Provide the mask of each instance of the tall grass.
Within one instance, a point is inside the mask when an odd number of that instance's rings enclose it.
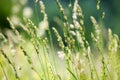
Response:
[[[62,19],[63,28],[63,32],[64,36],[62,37],[59,32],[55,27],[51,26],[52,30],[50,28],[47,14],[45,10],[45,6],[42,0],[38,3],[40,3],[40,9],[43,16],[43,20],[41,22],[45,25],[41,25],[43,26],[48,36],[43,36],[39,34],[39,27],[35,26],[35,25],[30,19],[24,18],[24,23],[22,23],[21,27],[24,32],[29,36],[29,39],[24,38],[24,37],[21,33],[21,31],[17,29],[13,23],[10,18],[7,18],[11,26],[12,31],[7,31],[9,32],[6,36],[1,33],[0,34],[0,80],[119,80],[120,78],[120,67],[119,63],[120,57],[119,58],[120,46],[120,42],[119,37],[115,34],[112,33],[111,29],[108,29],[107,34],[102,34],[104,29],[102,22],[105,16],[104,12],[100,13],[98,21],[92,16],[90,17],[92,24],[93,22],[94,29],[92,33],[91,31],[92,46],[86,38],[85,30],[84,15],[80,6],[78,3],[78,0],[75,0],[74,4],[71,4],[71,0],[69,6],[70,10],[72,10],[72,22],[70,22],[68,17],[66,16],[65,11],[62,6],[59,0],[56,0],[56,3],[60,12]],[[61,48],[58,50],[54,45],[53,36],[57,37],[56,38],[57,44]],[[100,0],[98,0],[96,8],[99,13],[100,7]],[[105,42],[104,37],[105,35],[108,37],[106,43],[103,42]],[[53,32],[54,34],[51,33]]]

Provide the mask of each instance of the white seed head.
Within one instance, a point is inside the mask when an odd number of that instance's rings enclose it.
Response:
[[[101,0],[97,0],[97,4],[96,7],[98,11],[100,8],[100,4]]]
[[[73,31],[70,31],[70,33],[74,36],[77,34]]]
[[[77,18],[77,13],[73,13],[73,14],[72,18],[76,20]]]
[[[74,25],[72,24],[70,24],[70,28],[73,29],[74,29]]]
[[[45,13],[45,7],[43,1],[41,1],[40,0],[39,5],[40,3],[41,13]]]
[[[23,16],[27,18],[30,18],[32,16],[33,12],[32,8],[28,7],[25,7],[23,10]]]
[[[11,20],[14,25],[19,25],[20,21],[20,20],[17,16],[13,16],[12,15]]]
[[[46,30],[48,27],[48,21],[44,20],[40,22],[38,26],[39,26],[37,31],[38,35],[42,36],[43,35],[44,35]]]
[[[106,18],[105,17],[105,12],[103,12],[102,15],[102,19]]]
[[[63,51],[58,51],[57,53],[59,58],[62,59],[64,59],[65,55]]]
[[[81,26],[78,21],[75,20],[73,21],[76,28],[80,28]]]

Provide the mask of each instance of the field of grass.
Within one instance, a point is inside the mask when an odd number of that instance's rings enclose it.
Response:
[[[7,30],[5,34],[1,33],[0,34],[0,80],[120,80],[120,63],[119,65],[120,57],[120,42],[119,38],[116,34],[112,33],[112,29],[106,29],[104,26],[103,21],[105,17],[105,12],[101,12],[100,0],[98,0],[97,4],[96,5],[96,9],[99,13],[98,18],[96,20],[94,16],[90,16],[90,19],[93,25],[93,30],[90,35],[91,35],[91,41],[88,41],[86,37],[86,31],[84,21],[84,15],[80,6],[78,3],[79,0],[74,0],[74,4],[70,3],[68,9],[72,11],[71,21],[68,20],[70,19],[66,16],[65,11],[61,4],[58,0],[56,0],[56,2],[61,18],[62,21],[59,20],[55,22],[61,23],[59,24],[63,26],[62,29],[62,33],[61,33],[53,26],[49,26],[49,22],[45,7],[45,6],[42,0],[38,1],[36,0],[35,4],[39,3],[40,7],[41,15],[43,15],[43,19],[40,23],[40,25],[38,28],[30,19],[26,18],[23,19],[23,22],[20,23],[20,31],[13,22],[10,17],[7,17],[8,22],[9,21],[11,28],[10,30]],[[63,34],[63,36],[60,35]]]

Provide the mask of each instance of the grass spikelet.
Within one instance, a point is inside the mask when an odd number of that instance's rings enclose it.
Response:
[[[84,19],[82,12],[82,10],[79,4],[78,5],[78,0],[75,0],[73,8],[73,15],[72,16],[74,24],[80,16],[80,23],[83,27],[84,23],[83,17]]]
[[[13,23],[8,16],[7,19],[9,22],[11,26],[10,26],[15,34],[17,35],[19,41],[23,41],[19,32],[16,28]]]
[[[59,12],[60,10],[64,23],[63,21],[64,27],[63,32],[64,30],[64,35],[66,43],[67,43],[67,39],[65,38],[69,35],[69,31],[70,27],[69,29],[69,24],[67,16],[66,17],[65,12],[60,2],[58,1],[60,0],[56,0],[57,4],[59,8]]]
[[[60,0],[56,0],[57,4],[62,15],[64,21],[67,22],[68,21],[67,16],[66,16],[63,8],[59,1]]]
[[[45,14],[45,7],[42,1],[41,2],[40,0],[39,5],[40,3],[41,13]]]
[[[113,73],[117,75],[116,76],[114,75],[113,74],[113,79],[116,79],[114,78],[119,79],[120,79],[120,74],[118,70],[120,67],[118,66],[119,67],[115,67],[117,66],[119,62],[118,63],[119,60],[118,47],[119,38],[118,37],[116,34],[112,34],[112,33],[111,29],[108,29],[109,41],[108,45],[109,57],[110,60],[108,60],[112,63],[110,64],[115,66],[112,66],[112,67],[115,72]]]
[[[59,43],[59,45],[64,52],[65,45],[64,47],[64,45],[62,39],[57,30],[53,27],[54,28],[52,28],[57,38],[57,40]]]
[[[109,77],[110,79],[111,76],[109,72],[108,67],[105,60],[104,54],[103,43],[102,32],[101,27],[97,22],[94,17],[91,16],[91,20],[93,24],[95,30],[94,33],[95,31],[94,35],[92,32],[91,35],[91,36],[96,45],[96,47],[98,50],[101,56],[102,70],[101,75],[101,79],[103,79],[103,80]]]
[[[100,10],[100,6],[101,0],[97,0],[97,5],[96,6],[97,10]]]
[[[95,36],[97,41],[100,41],[101,38],[100,39],[101,32],[100,27],[97,22],[93,16],[90,17],[94,27],[95,31]],[[101,43],[102,42],[100,42],[100,43]]]

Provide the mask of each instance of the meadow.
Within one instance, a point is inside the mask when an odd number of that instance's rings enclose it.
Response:
[[[65,13],[65,10],[59,0],[56,0],[56,2],[61,19],[57,18],[56,17],[56,22],[60,24],[62,27],[62,31],[59,31],[56,26],[49,26],[49,21],[45,6],[43,1],[41,0],[39,1],[35,0],[35,4],[39,3],[41,14],[43,17],[38,28],[35,24],[31,19],[24,17],[23,16],[23,20],[19,25],[20,28],[17,28],[15,24],[10,17],[6,17],[11,27],[11,29],[7,30],[5,34],[4,33],[0,33],[0,80],[120,80],[120,63],[119,65],[120,57],[120,42],[119,38],[116,34],[112,33],[112,29],[103,27],[105,26],[103,22],[105,18],[105,11],[101,12],[101,6],[100,4],[101,0],[97,0],[96,9],[97,10],[99,15],[97,19],[93,16],[91,14],[90,18],[90,22],[91,22],[93,26],[88,27],[94,29],[89,33],[91,41],[90,39],[90,42],[86,37],[86,28],[84,22],[84,15],[81,8],[79,4],[78,5],[79,0],[75,0],[73,5],[70,1],[67,9],[71,10],[72,14],[69,18]]]

